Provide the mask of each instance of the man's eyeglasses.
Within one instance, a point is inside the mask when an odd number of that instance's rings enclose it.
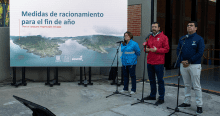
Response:
[[[187,27],[193,27],[195,25],[187,25]]]

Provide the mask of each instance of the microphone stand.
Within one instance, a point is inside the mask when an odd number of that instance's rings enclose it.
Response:
[[[144,87],[145,73],[145,65],[146,61],[145,63],[146,57],[146,51],[145,50],[145,52],[144,61],[144,67],[143,76],[143,80],[142,93],[142,98],[140,99],[136,99],[140,102],[137,102],[130,105],[134,105],[140,103],[146,103],[154,105],[155,104],[151,103],[145,102],[143,97],[144,91]],[[145,49],[146,50],[146,45],[145,44]],[[142,47],[142,49],[143,49],[143,48]]]
[[[111,66],[109,72],[110,74],[111,70],[114,70],[112,69],[111,69],[115,60],[115,59],[117,55],[117,53],[116,53]],[[114,78],[111,84],[112,85],[118,84],[118,86],[122,85],[117,83],[119,82],[116,83],[115,80]]]
[[[121,43],[118,48],[116,53],[117,55],[117,78],[116,76],[117,80],[116,86],[116,90],[117,91],[113,92],[114,93],[110,95],[105,97],[107,98],[115,94],[119,94],[131,97],[130,95],[123,94],[118,91],[118,55],[119,49],[121,45]]]
[[[195,116],[197,115],[185,112],[180,111],[178,107],[179,91],[179,87],[180,77],[180,69],[179,67],[178,74],[178,85],[177,98],[177,104],[175,109],[173,109],[169,107],[166,108],[169,109],[170,109],[175,111],[168,116],[170,116],[177,112],[179,112],[191,115]],[[174,68],[176,68],[177,62],[181,54],[183,46],[185,43],[185,38],[181,48],[179,52],[179,54],[176,61]]]

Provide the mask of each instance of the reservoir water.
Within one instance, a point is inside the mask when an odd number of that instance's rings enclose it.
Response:
[[[100,53],[93,50],[88,49],[84,46],[80,44],[75,40],[73,40],[69,39],[65,41],[66,42],[58,45],[61,45],[57,48],[63,52],[61,53],[63,54],[52,57],[39,58],[41,57],[32,53],[27,53],[27,50],[20,48],[18,45],[14,44],[12,38],[10,41],[10,66],[13,67],[63,67],[77,67],[81,66],[102,67],[109,67],[111,66],[113,61],[116,54],[117,48],[105,48],[105,50],[109,53]],[[119,62],[119,66],[121,66],[121,58],[120,60],[121,54],[121,49],[119,49],[119,56],[118,58]],[[116,56],[113,66],[117,66],[117,58]]]

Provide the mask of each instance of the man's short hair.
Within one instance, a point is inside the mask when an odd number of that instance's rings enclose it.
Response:
[[[151,24],[158,24],[158,27],[160,27],[160,24],[158,22],[154,22]]]
[[[198,23],[195,21],[191,21],[188,23],[194,23],[195,27],[198,27]]]

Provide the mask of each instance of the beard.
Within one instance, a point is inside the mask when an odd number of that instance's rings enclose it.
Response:
[[[158,33],[160,31],[153,30],[153,33],[154,35]]]

